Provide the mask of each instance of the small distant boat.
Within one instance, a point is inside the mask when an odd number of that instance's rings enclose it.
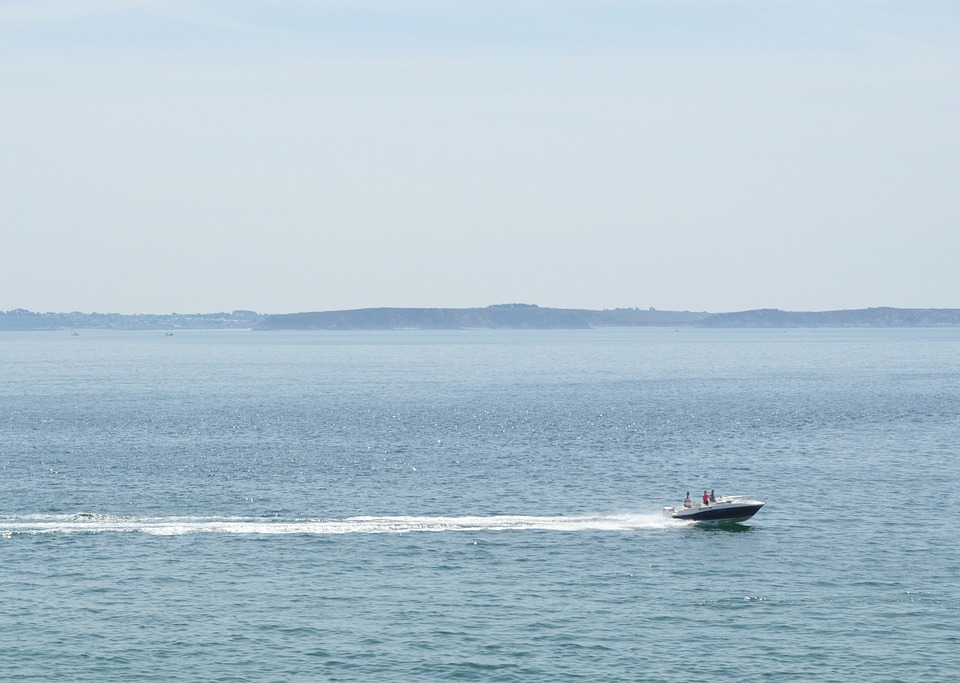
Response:
[[[682,506],[664,508],[664,514],[670,518],[701,523],[738,523],[746,521],[752,517],[762,508],[765,503],[761,501],[744,498],[740,496],[723,496],[708,504],[694,504],[688,507]]]

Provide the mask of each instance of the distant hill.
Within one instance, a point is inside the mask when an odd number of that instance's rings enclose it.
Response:
[[[266,330],[298,329],[306,330],[421,329],[585,329],[603,327],[618,327],[691,325],[701,321],[710,314],[683,312],[662,312],[651,309],[635,309],[593,310],[542,308],[536,305],[520,304],[506,304],[477,308],[456,309],[450,308],[379,308],[277,315],[266,316],[257,329]]]
[[[528,304],[502,304],[479,308],[375,308],[272,315],[240,310],[229,313],[185,314],[161,314],[37,313],[20,309],[0,313],[0,331],[26,331],[98,329],[131,330],[189,330],[212,329],[297,330],[501,329],[580,329],[626,327],[745,328],[912,327],[960,327],[960,309],[901,309],[888,307],[818,312],[793,312],[771,309],[718,313],[629,308],[601,310],[545,308]]]
[[[773,309],[764,309],[740,312],[712,314],[700,322],[702,327],[753,328],[808,328],[831,327],[945,327],[960,326],[960,309],[904,309],[882,307],[878,308],[816,312],[790,312]]]
[[[772,309],[727,313],[660,311],[653,309],[630,309],[594,310],[541,308],[535,305],[509,304],[477,308],[460,309],[438,308],[375,308],[265,316],[257,329],[265,330],[462,329],[581,329],[611,327],[791,328],[812,327],[931,327],[960,326],[960,309],[907,309],[881,308],[820,312],[789,312]]]

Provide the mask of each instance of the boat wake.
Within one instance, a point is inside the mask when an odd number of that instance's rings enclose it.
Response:
[[[209,533],[249,535],[319,535],[436,532],[520,531],[543,530],[568,532],[653,530],[685,527],[688,523],[664,518],[658,514],[629,514],[586,516],[534,516],[512,515],[475,516],[362,516],[339,519],[287,519],[275,517],[162,517],[116,516],[83,513],[70,515],[44,515],[0,516],[0,537],[47,534],[134,533],[163,536]]]

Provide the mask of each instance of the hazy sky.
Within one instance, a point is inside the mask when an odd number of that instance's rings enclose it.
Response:
[[[510,302],[585,308],[632,307],[720,311],[762,308],[817,310],[879,306],[960,308],[960,3],[949,0],[315,0],[5,0],[0,3],[0,310],[115,312],[300,311],[386,306],[465,307]]]

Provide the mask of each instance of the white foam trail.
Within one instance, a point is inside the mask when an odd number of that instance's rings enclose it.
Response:
[[[315,535],[434,532],[520,531],[543,530],[571,532],[586,531],[622,531],[679,528],[687,525],[655,514],[633,514],[582,516],[535,516],[513,515],[478,516],[363,516],[340,519],[287,519],[268,517],[123,517],[104,515],[79,514],[75,515],[32,515],[0,517],[0,536],[44,534],[101,533],[139,533],[162,536],[207,533],[262,535],[304,534]]]

